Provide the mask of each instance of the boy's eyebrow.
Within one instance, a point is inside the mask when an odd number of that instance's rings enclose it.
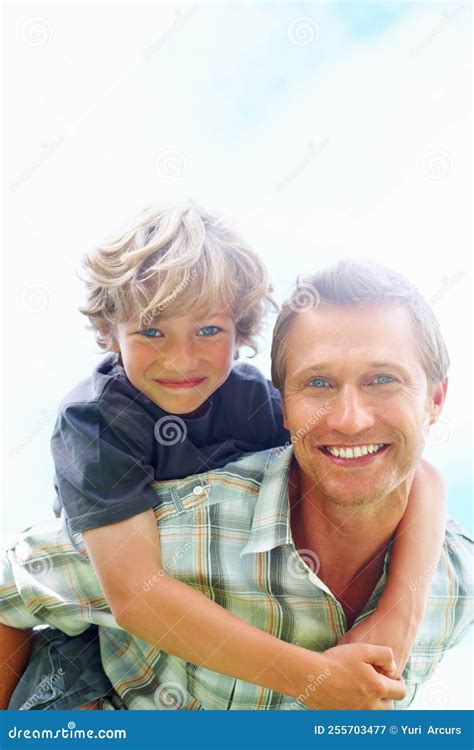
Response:
[[[148,321],[147,319],[146,326],[138,321],[136,322],[130,322],[129,325],[137,329],[156,327],[165,325],[174,317],[180,317],[178,316],[172,316],[169,318],[161,318],[158,316]],[[229,313],[225,312],[214,312],[207,315],[197,316],[193,317],[197,324],[214,320],[223,317],[230,317]]]
[[[229,317],[229,313],[225,312],[215,312],[207,315],[203,316],[202,320],[212,320],[216,318],[223,317]]]

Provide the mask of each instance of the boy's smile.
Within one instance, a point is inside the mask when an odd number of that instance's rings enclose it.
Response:
[[[184,389],[197,387],[205,381],[205,376],[200,378],[194,378],[182,379],[178,380],[174,379],[155,379],[156,382],[163,387],[174,389],[179,389],[184,388]]]
[[[182,415],[196,415],[196,411],[205,404],[212,393],[227,379],[233,363],[236,340],[236,330],[234,321],[225,309],[212,310],[204,318],[202,309],[193,308],[189,313],[164,319],[156,319],[145,328],[133,321],[117,325],[116,340],[126,374],[133,385],[166,412]]]

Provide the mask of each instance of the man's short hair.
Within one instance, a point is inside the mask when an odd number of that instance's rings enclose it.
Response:
[[[408,309],[418,341],[423,365],[430,387],[445,379],[449,366],[449,357],[439,324],[432,309],[417,288],[401,274],[385,266],[366,261],[342,260],[336,264],[311,276],[298,280],[290,298],[283,305],[274,328],[272,347],[272,381],[282,394],[284,390],[287,350],[287,337],[290,325],[295,315],[303,311],[326,305],[346,305],[361,306],[367,303],[378,302],[402,305]]]

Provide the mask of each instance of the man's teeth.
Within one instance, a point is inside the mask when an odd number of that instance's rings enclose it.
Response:
[[[339,447],[332,447],[326,446],[327,451],[333,456],[348,459],[358,458],[366,455],[369,453],[376,453],[386,445],[382,443],[380,444],[371,444],[345,448]]]

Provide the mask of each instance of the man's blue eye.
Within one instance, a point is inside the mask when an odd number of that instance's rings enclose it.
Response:
[[[140,334],[146,337],[150,338],[161,337],[162,335],[161,331],[158,330],[160,329],[152,328],[148,328],[140,331]]]
[[[316,388],[322,388],[326,386],[327,384],[327,380],[323,378],[313,378],[309,383],[310,386]]]
[[[210,325],[212,326],[207,326],[200,329],[198,333],[199,336],[203,336],[206,337],[215,335],[215,334],[221,330],[219,327]]]
[[[374,378],[374,380],[375,384],[386,384],[392,382],[394,380],[391,376],[387,375],[379,375]],[[375,382],[375,381],[377,381],[379,382]]]

